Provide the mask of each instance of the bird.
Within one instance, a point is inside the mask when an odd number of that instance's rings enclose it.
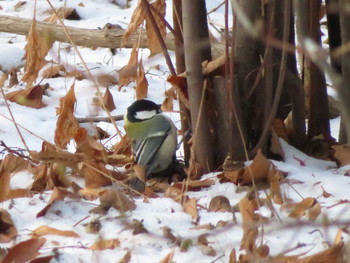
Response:
[[[146,180],[147,179],[154,176],[165,176],[169,175],[169,171],[176,160],[177,140],[177,130],[171,119],[162,113],[160,105],[157,104],[150,100],[144,99],[136,101],[129,106],[124,116],[124,125],[125,131],[130,140],[133,153],[135,157],[136,163],[144,167]]]

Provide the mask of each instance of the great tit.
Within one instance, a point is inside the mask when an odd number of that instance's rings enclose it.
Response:
[[[136,159],[136,163],[143,166],[145,170],[146,179],[153,175],[162,175],[163,172],[167,171],[176,160],[177,140],[177,131],[175,126],[171,119],[161,113],[160,105],[158,105],[152,101],[143,99],[136,101],[130,106],[127,108],[127,112],[124,116],[124,126],[126,133],[131,140],[132,144],[132,149]]]

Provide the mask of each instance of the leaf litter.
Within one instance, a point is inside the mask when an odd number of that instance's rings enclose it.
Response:
[[[0,262],[20,262],[36,260],[82,262],[137,262],[142,255],[142,262],[188,262],[194,258],[202,262],[254,262],[264,260],[268,262],[313,262],[321,258],[325,262],[334,262],[341,257],[344,244],[349,241],[347,226],[350,218],[346,212],[350,207],[347,187],[350,182],[346,176],[348,162],[346,147],[334,147],[333,159],[344,168],[338,169],[334,162],[317,160],[298,151],[275,137],[276,150],[285,160],[280,162],[268,160],[259,150],[253,161],[237,165],[226,165],[222,173],[208,174],[197,180],[188,180],[170,185],[166,182],[146,186],[144,194],[133,192],[125,186],[125,180],[131,170],[132,161],[129,143],[126,137],[100,140],[93,137],[76,121],[75,116],[101,114],[101,109],[95,111],[93,83],[87,79],[70,76],[65,72],[74,72],[75,58],[67,49],[66,55],[71,58],[50,72],[40,71],[50,56],[60,47],[50,42],[49,34],[41,39],[35,32],[35,19],[32,28],[27,44],[27,61],[32,70],[25,70],[23,79],[27,82],[27,88],[21,93],[12,88],[22,99],[13,99],[12,108],[17,112],[16,121],[20,123],[31,116],[40,115],[40,119],[29,119],[34,123],[24,124],[28,129],[37,132],[45,122],[52,131],[44,131],[45,140],[31,149],[32,163],[14,154],[3,154],[0,166],[0,198],[2,206],[0,213],[0,234],[1,246],[8,249]],[[119,81],[99,82],[105,90],[104,103],[113,114],[123,114],[134,97],[139,98],[149,97],[159,103],[165,101],[163,108],[170,111],[178,107],[176,99],[170,91],[164,96],[164,85],[171,91],[170,83],[166,83],[162,72],[144,67],[148,54],[152,55],[158,52],[153,36],[149,36],[152,48],[150,53],[136,49],[132,51],[120,50],[131,57],[126,67],[106,66],[106,70],[119,70]],[[136,31],[146,17],[138,1],[125,38]],[[187,103],[183,79],[173,77],[170,81],[180,98]],[[11,147],[21,147],[16,140],[11,140],[13,131],[3,128],[14,124],[4,121],[0,128],[3,140],[9,138]],[[22,176],[24,172],[32,174],[32,181],[25,184],[13,185],[14,178]],[[83,50],[88,59],[103,58],[105,50]],[[33,85],[41,76],[50,83],[51,89],[41,93],[38,85]],[[165,1],[154,1],[154,5],[162,15],[165,8]],[[116,133],[108,123],[100,123],[101,127]],[[35,110],[29,110],[32,104],[19,102],[29,101],[34,97]],[[178,115],[172,112],[168,115],[177,123]],[[193,163],[193,178],[200,172]],[[150,78],[150,72],[161,77]],[[7,114],[6,109],[1,107],[1,114]],[[26,142],[33,140],[25,133]],[[76,9],[88,7],[79,4]],[[150,27],[146,25],[146,31],[150,34]],[[113,6],[109,6],[115,12],[119,11]],[[54,119],[56,106],[58,118]],[[315,232],[320,234],[315,240]],[[98,4],[88,1],[93,6]]]

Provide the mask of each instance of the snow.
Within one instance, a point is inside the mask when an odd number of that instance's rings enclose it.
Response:
[[[212,186],[200,190],[187,192],[190,198],[194,197],[198,199],[199,218],[196,223],[180,204],[167,197],[152,198],[134,197],[137,209],[122,214],[113,208],[104,216],[93,214],[89,211],[98,205],[98,201],[68,198],[63,201],[55,201],[45,216],[37,218],[37,213],[47,206],[51,194],[51,190],[29,197],[10,200],[1,203],[0,208],[6,209],[10,214],[19,233],[15,240],[6,244],[0,244],[0,248],[8,248],[29,238],[32,230],[44,225],[63,230],[72,230],[79,234],[80,238],[62,237],[51,235],[44,236],[48,239],[40,252],[44,255],[56,255],[52,262],[118,262],[129,250],[131,254],[131,262],[158,262],[174,251],[173,262],[228,262],[230,252],[234,248],[238,254],[243,233],[241,213],[211,212],[207,209],[212,198],[221,195],[225,196],[229,199],[231,206],[236,206],[241,199],[246,196],[247,191],[231,183],[221,183],[217,180]],[[261,206],[260,214],[270,219],[264,226],[263,243],[269,246],[271,256],[291,250],[289,255],[303,253],[311,255],[325,249],[334,242],[338,229],[350,221],[350,205],[339,201],[349,199],[350,177],[345,175],[350,167],[338,168],[334,162],[318,160],[304,154],[281,140],[285,157],[285,162],[272,161],[277,168],[288,174],[281,185],[283,194],[290,202],[300,202],[303,198],[314,197],[321,204],[322,212],[314,223],[304,217],[300,219],[288,218],[288,208],[274,204],[274,211]],[[93,99],[96,95],[96,90],[91,80],[74,81],[74,78],[61,78],[43,79],[51,87],[42,100],[47,106],[41,109],[34,109],[9,102],[11,110],[29,149],[39,151],[44,140],[53,143],[57,117],[55,112],[60,100],[74,83],[77,101],[75,117],[106,116],[104,112],[93,104]],[[66,25],[85,28],[101,28],[107,23],[118,23],[125,29],[138,1],[132,0],[130,8],[123,9],[105,0],[96,1],[92,0],[80,1],[71,0],[66,2],[67,6],[76,8],[83,20],[77,21],[65,21]],[[109,50],[101,48],[93,50],[79,46],[79,50],[93,77],[102,74],[114,74],[128,62],[131,50],[118,49],[115,56]],[[148,98],[160,104],[164,99],[164,93],[171,85],[165,81],[169,74],[166,64],[162,56],[149,57],[148,49],[141,52],[149,86]],[[11,34],[0,33],[0,67],[5,70],[21,66],[24,52],[25,38]],[[9,147],[24,147],[11,119],[3,98],[0,94],[0,139]],[[79,58],[73,49],[67,43],[55,43],[48,55],[47,60],[62,64],[68,69],[84,69]],[[116,107],[110,114],[115,115],[124,114],[125,110],[135,99],[133,84],[119,90],[116,85],[110,87]],[[35,1],[26,1],[22,7],[14,8],[18,1],[0,1],[0,14],[32,19]],[[27,188],[34,181],[31,172],[25,171],[11,176],[11,189]],[[192,240],[193,244],[185,253],[163,234],[163,227],[168,227],[177,238]],[[120,245],[115,248],[98,251],[87,249],[98,239],[116,239],[120,240]],[[197,239],[201,234],[208,234],[209,245],[215,249],[216,256],[206,255],[198,244]],[[46,18],[50,9],[47,1],[36,1],[36,15],[39,20]],[[101,221],[102,227],[98,234],[87,233],[84,225],[93,220]],[[134,219],[142,222],[148,233],[133,235],[130,223]],[[224,25],[224,9],[222,7],[209,16],[219,24]],[[166,113],[179,128],[180,125],[177,103],[173,113]],[[114,127],[108,123],[102,122],[97,124],[111,134],[115,134]],[[5,81],[4,93],[25,88],[23,83],[10,89]],[[331,121],[333,135],[337,137],[339,118]],[[171,1],[167,1],[167,20],[171,21]],[[221,2],[210,0],[208,10],[215,8]],[[64,6],[64,1],[50,1],[56,7]],[[208,224],[214,225],[214,229],[210,230],[198,227]],[[204,178],[216,178],[217,173],[204,175]],[[123,130],[123,121],[117,121],[118,129]],[[342,236],[345,242],[349,241],[349,236],[344,232]],[[266,196],[266,191],[258,191],[261,198]],[[219,227],[220,221],[226,221],[228,225]],[[108,143],[113,145],[117,140],[117,136]],[[329,198],[323,195],[324,191],[330,193]],[[294,249],[301,242],[304,246]],[[174,53],[170,52],[171,57],[174,62]],[[101,93],[105,91],[105,87],[100,87]],[[69,148],[74,151],[74,144]]]

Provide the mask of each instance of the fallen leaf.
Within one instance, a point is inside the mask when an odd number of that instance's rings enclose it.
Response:
[[[256,246],[256,241],[258,237],[258,229],[257,224],[256,217],[254,214],[254,206],[251,201],[250,201],[245,197],[240,200],[239,205],[240,212],[242,216],[243,230],[243,236],[241,242],[241,249],[243,249],[248,253],[249,253],[253,252]]]
[[[227,197],[221,195],[215,197],[210,201],[208,211],[211,212],[232,212],[232,209],[229,201]]]
[[[328,198],[332,196],[333,196],[333,195],[327,192],[323,187],[324,186],[321,186],[322,190],[322,195],[324,198]]]
[[[37,213],[36,217],[38,218],[46,215],[46,214],[49,209],[56,201],[60,201],[64,200],[65,196],[69,195],[70,193],[70,192],[62,188],[55,187],[47,204],[42,210]]]
[[[81,162],[85,159],[84,155],[80,153],[71,153],[63,150],[54,145],[53,145],[46,141],[45,140],[42,144],[41,152],[31,151],[30,154],[33,161],[46,163],[50,164],[57,163],[62,165],[65,166],[72,167],[70,168],[75,169],[77,168],[77,164]]]
[[[15,91],[8,93],[5,95],[7,99],[18,104],[29,107],[38,109],[47,106],[47,105],[43,103],[42,98],[43,95],[45,90],[44,90],[43,86],[39,85],[38,85],[22,90]]]
[[[350,164],[350,146],[346,145],[333,145],[332,148],[334,150],[333,157],[340,166],[344,166]]]
[[[74,111],[76,100],[74,89],[74,82],[66,95],[60,99],[60,105],[56,112],[58,116],[56,125],[55,134],[54,140],[56,145],[64,149],[70,141],[76,135],[79,125],[77,121],[74,116]]]
[[[289,215],[289,217],[298,218],[299,218],[307,214],[308,212],[308,216],[311,221],[313,221],[317,218],[321,211],[320,206],[316,199],[311,197],[309,197],[304,199],[300,202],[301,203],[296,204],[294,208]]]
[[[45,238],[41,238],[39,239],[30,239],[19,243],[8,249],[8,252],[6,256],[2,259],[1,263],[8,263],[15,262],[22,263],[27,262],[34,259],[39,255],[40,255],[39,250],[44,244],[47,240]]]
[[[80,17],[77,12],[76,9],[67,7],[61,7],[56,10],[55,9],[55,13],[52,9],[52,14],[47,18],[44,21],[51,23],[56,23],[57,21],[66,19],[71,20],[80,20]]]
[[[93,245],[90,246],[89,249],[94,250],[100,250],[113,249],[119,246],[120,245],[120,241],[117,239],[107,239],[105,240],[100,240],[96,241]]]
[[[15,227],[10,215],[5,209],[0,209],[0,243],[7,243],[17,236],[17,231],[16,227]]]
[[[119,81],[116,75],[115,76],[116,72],[113,71],[113,75],[111,74],[101,74],[97,75],[96,80],[99,85],[103,87],[108,87],[113,85],[117,85],[119,82]]]
[[[170,230],[172,229],[166,226],[165,226],[162,228],[163,232],[163,236],[172,243],[178,245],[180,245],[182,241],[181,238],[174,235],[172,230]]]
[[[280,183],[283,177],[283,175],[279,170],[278,171],[274,165],[271,165],[269,170],[267,178],[270,186],[270,193],[269,195],[271,200],[277,204],[283,204],[283,197],[281,192]]]
[[[184,211],[185,212],[191,216],[194,221],[197,221],[198,217],[197,200],[197,199],[193,197],[185,201],[183,205],[182,204]]]
[[[164,197],[167,197],[172,199],[176,202],[181,203],[183,199],[187,199],[187,196],[184,195],[181,189],[178,188],[173,186],[171,186],[167,188],[167,189],[164,193]]]
[[[170,250],[172,251],[170,252],[160,261],[158,262],[161,263],[172,263],[173,261],[174,254],[174,250]]]
[[[49,67],[42,72],[42,77],[46,79],[49,78],[53,78],[64,77],[66,74],[66,70],[64,66],[59,64],[60,65],[56,65]]]
[[[32,234],[33,238],[36,238],[40,236],[49,235],[55,235],[67,237],[79,237],[79,236],[76,232],[67,230],[66,231],[62,230],[61,230],[47,226],[41,226],[33,230],[31,234]]]
[[[29,162],[19,157],[12,154],[7,154],[4,158],[0,163],[0,202],[2,202],[8,199],[9,199],[9,194],[11,190],[10,187],[10,175],[13,173],[18,172],[28,167]]]
[[[85,178],[85,187],[90,188],[98,188],[98,187],[110,185],[112,183],[110,174],[108,169],[106,169],[106,164],[92,160],[86,160],[86,161],[82,163],[78,166],[78,170],[80,175]]]
[[[127,250],[126,254],[116,263],[126,263],[130,262],[131,258],[131,251],[129,250]]]
[[[131,146],[131,142],[127,135],[124,135],[118,143],[114,145],[113,146],[112,150],[114,154],[122,154],[127,156],[131,156],[132,154]]]
[[[247,167],[246,167],[242,177],[239,181],[240,185],[245,185],[250,184],[253,180],[256,181],[260,180],[265,179],[267,178],[269,169],[272,164],[262,153],[261,149],[259,149],[251,164]]]
[[[106,189],[105,191],[101,192],[100,201],[100,205],[97,207],[91,210],[92,213],[104,214],[106,212],[112,207],[121,212],[122,213],[133,210],[137,207],[134,201],[132,200],[120,190],[112,189]]]
[[[190,191],[199,191],[203,188],[206,188],[211,186],[215,184],[215,180],[208,178],[209,179],[199,180],[187,180],[183,182],[178,182],[172,185],[175,187],[181,189],[185,188]]]

